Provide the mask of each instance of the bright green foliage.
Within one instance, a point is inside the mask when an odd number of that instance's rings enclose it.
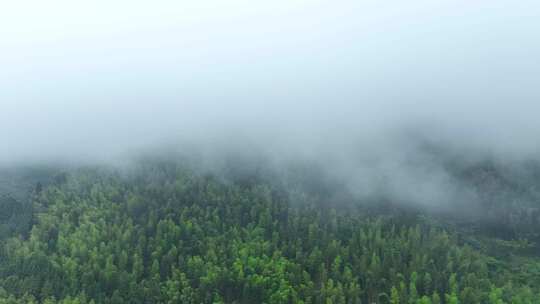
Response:
[[[398,304],[400,303],[400,299],[398,290],[394,287],[392,287],[391,292],[391,298],[390,303],[393,304]]]
[[[416,304],[432,304],[432,303],[431,299],[427,296],[423,296],[421,299],[417,300]]]
[[[489,303],[492,304],[505,304],[505,303],[502,299],[502,289],[498,288],[493,288],[489,294]]]

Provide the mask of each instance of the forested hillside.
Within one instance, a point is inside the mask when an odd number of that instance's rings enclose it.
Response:
[[[146,161],[127,171],[95,167],[51,173],[48,182],[34,183],[26,203],[5,195],[0,212],[0,222],[4,228],[0,246],[0,303],[318,303],[322,304],[361,303],[455,304],[460,303],[540,303],[540,257],[534,239],[535,211],[529,205],[510,214],[521,214],[529,226],[524,231],[523,222],[507,220],[494,230],[491,224],[502,207],[501,202],[494,202],[487,220],[460,221],[450,216],[437,216],[387,201],[365,203],[345,193],[335,195],[343,190],[308,171],[295,172],[295,182],[283,182],[267,172],[257,170],[250,174],[203,172],[177,162]],[[502,180],[483,166],[457,170],[470,183],[477,181],[478,188],[501,189],[493,184]],[[503,189],[513,193],[517,184]],[[534,196],[526,202],[534,202]]]

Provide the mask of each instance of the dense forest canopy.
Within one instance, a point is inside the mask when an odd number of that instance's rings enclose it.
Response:
[[[281,170],[275,170],[260,162],[228,160],[218,169],[202,169],[191,162],[149,157],[127,168],[99,166],[30,171],[5,170],[3,180],[14,181],[29,192],[26,196],[6,192],[1,199],[0,303],[395,303],[540,303],[539,212],[537,166],[500,166],[491,162],[461,165],[449,162],[452,172],[464,182],[477,188],[484,213],[465,218],[458,212],[441,212],[385,198],[357,197],[340,181],[328,176],[313,164],[298,163]],[[5,183],[5,188],[18,189]]]

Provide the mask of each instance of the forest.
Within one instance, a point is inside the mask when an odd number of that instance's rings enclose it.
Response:
[[[310,166],[298,166],[288,169],[287,178],[261,166],[255,170],[237,170],[241,167],[237,162],[220,170],[200,170],[186,162],[147,158],[126,169],[97,166],[70,168],[30,168],[2,171],[0,206],[0,303],[60,303],[64,304],[107,303],[292,303],[335,304],[380,303],[404,304],[511,303],[540,303],[539,205],[535,206],[538,183],[529,176],[508,178],[510,171],[488,162],[464,167],[455,166],[455,173],[484,194],[482,205],[485,215],[466,219],[450,214],[439,214],[384,199],[361,200]],[[511,198],[522,197],[522,206]],[[528,164],[529,172],[540,172]]]

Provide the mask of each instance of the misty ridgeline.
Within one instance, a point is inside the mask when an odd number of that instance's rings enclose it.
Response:
[[[423,140],[408,139],[417,142],[396,164],[396,157],[386,158],[380,154],[354,158],[279,156],[254,148],[247,152],[245,147],[213,147],[212,152],[198,148],[161,149],[143,153],[124,162],[50,163],[5,167],[0,178],[1,227],[0,296],[2,303],[442,303],[537,303],[540,295],[540,233],[540,163],[535,161],[508,160],[459,154],[454,149]]]

